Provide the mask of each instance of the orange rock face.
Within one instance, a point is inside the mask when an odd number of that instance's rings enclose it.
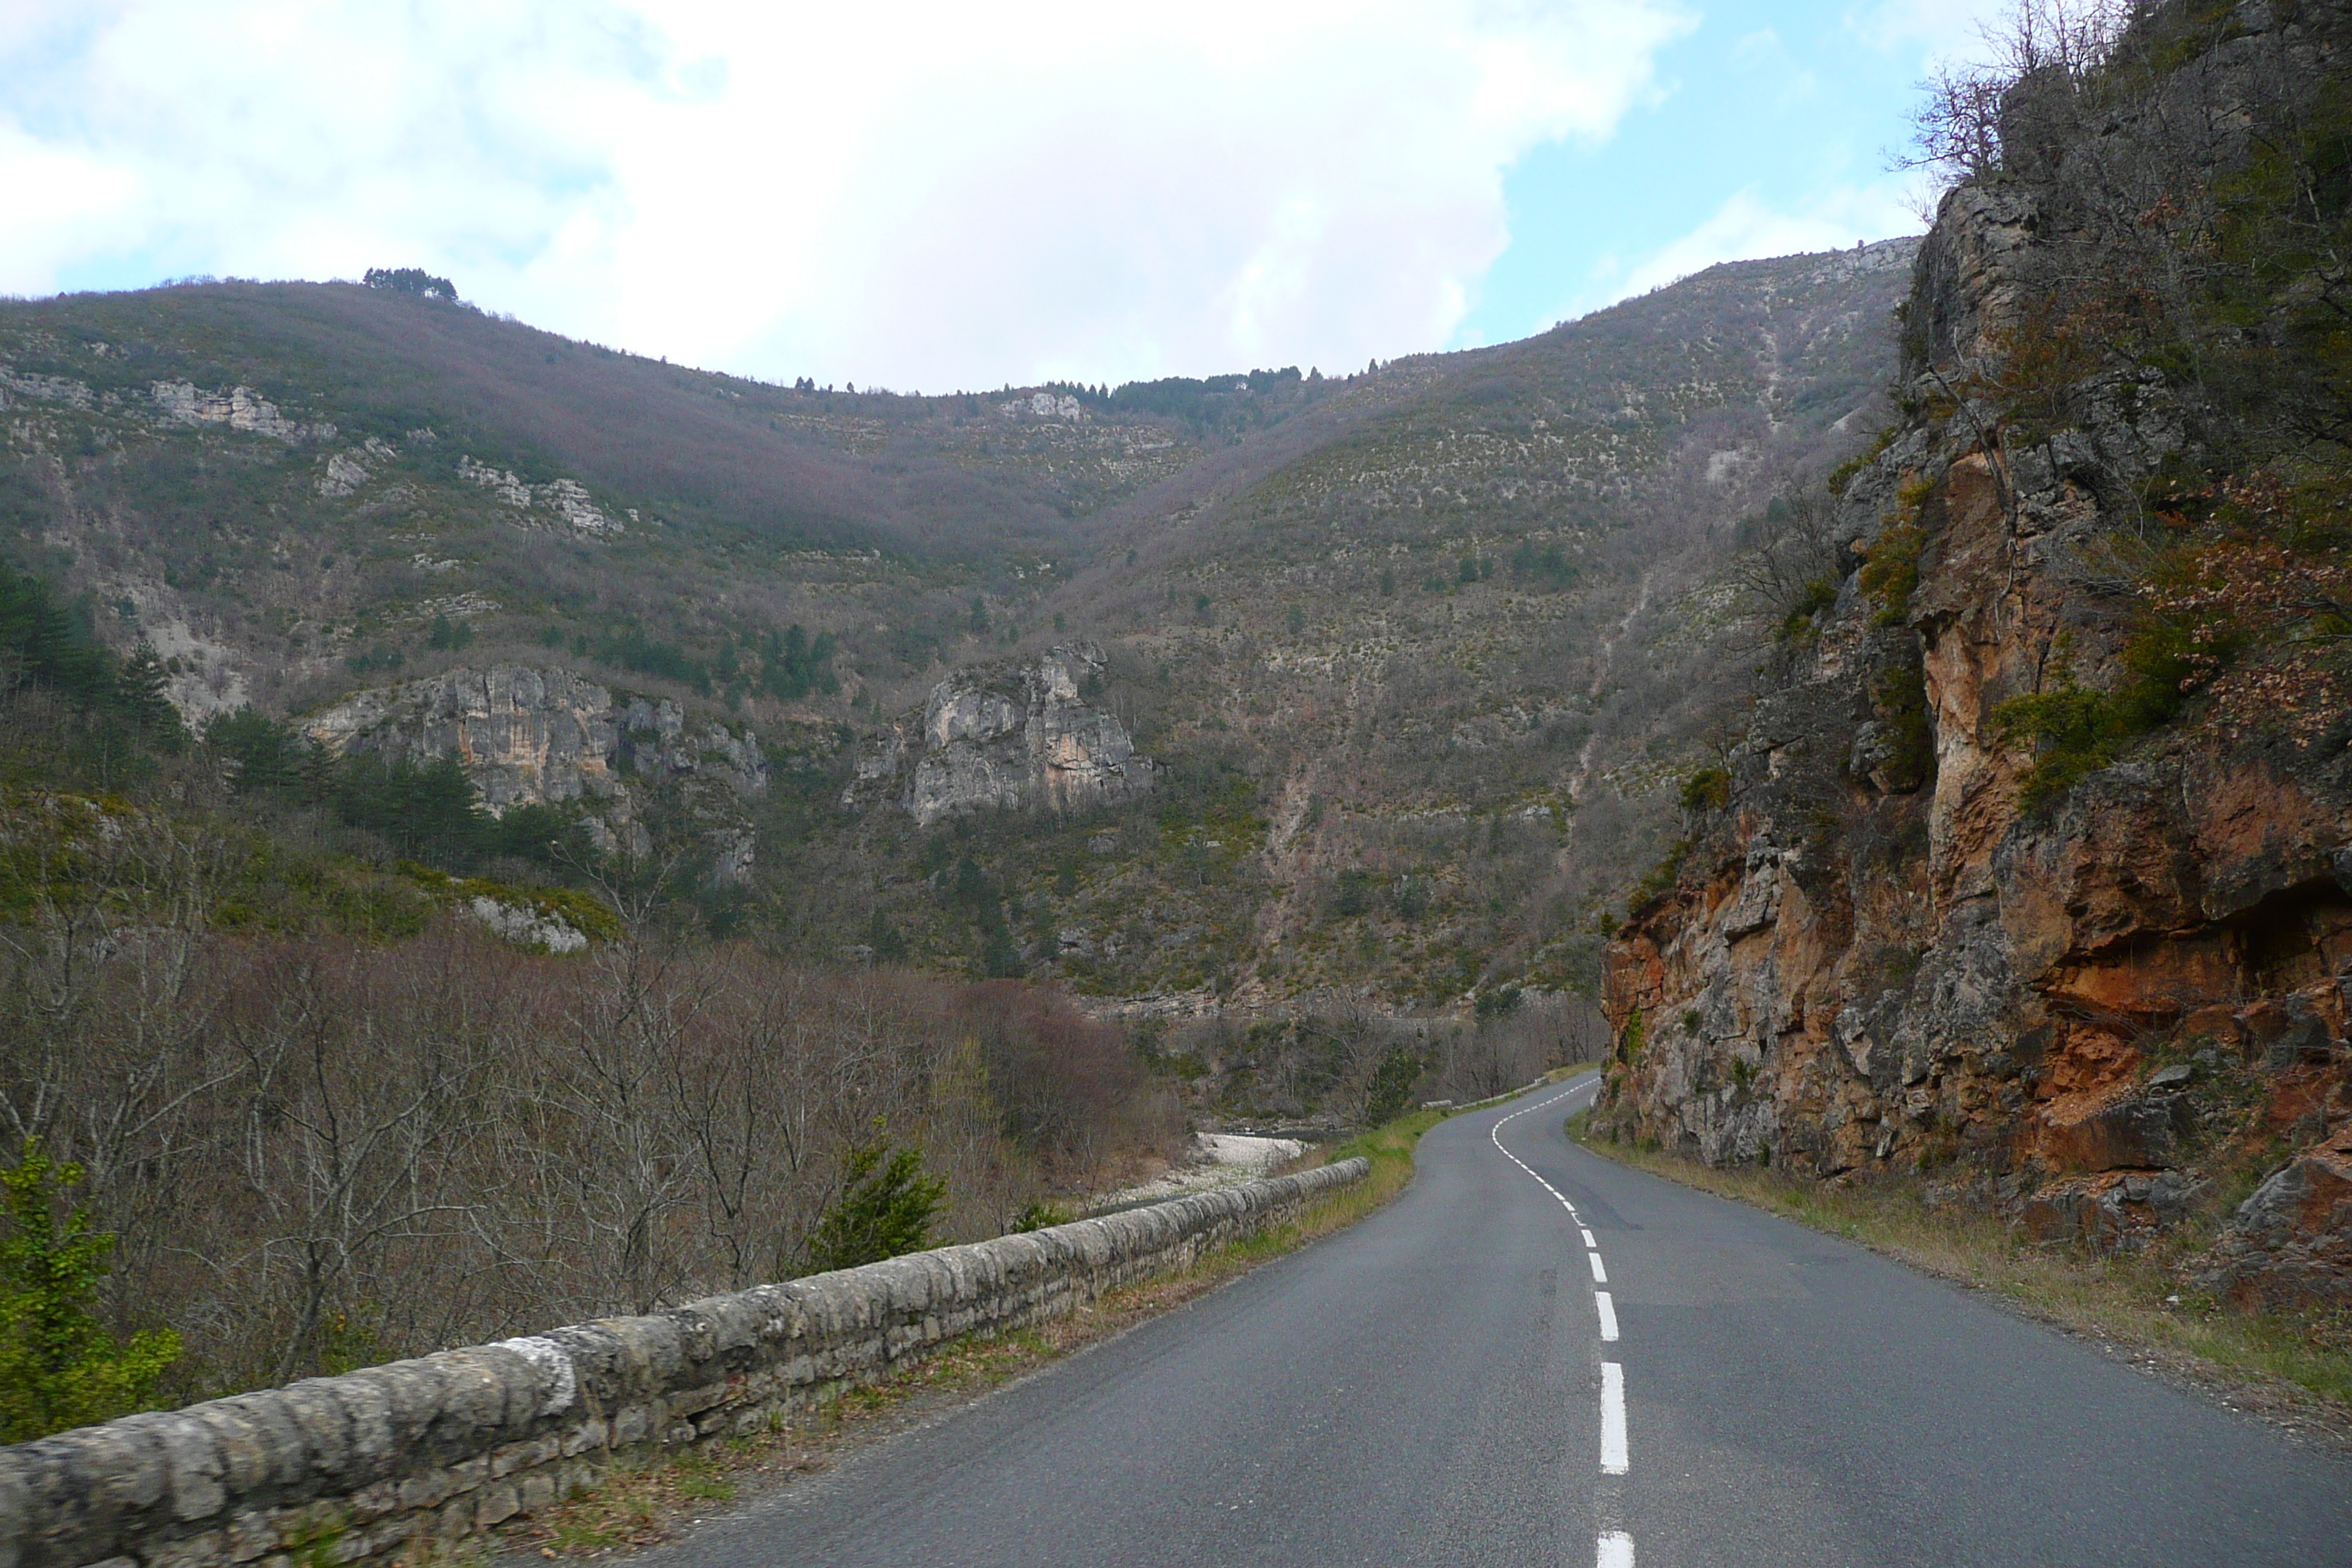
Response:
[[[1732,764],[1732,804],[1703,822],[1677,888],[1638,912],[1610,950],[1603,998],[1622,1044],[1597,1114],[1608,1128],[1720,1164],[1759,1160],[1822,1176],[1881,1171],[1921,1174],[2000,1207],[2039,1239],[2132,1247],[2189,1215],[2211,1179],[2273,1151],[2271,1166],[2215,1246],[2207,1276],[2217,1289],[2261,1301],[2352,1300],[2352,1059],[2345,1022],[2352,973],[2352,760],[2321,744],[2241,739],[2245,722],[2197,708],[2031,810],[2022,786],[2035,761],[2002,724],[2003,703],[2037,692],[2112,689],[2124,677],[2125,607],[2087,572],[2118,525],[2099,503],[2153,475],[2182,439],[2147,395],[2135,422],[2094,420],[2030,450],[1988,451],[1978,415],[1921,412],[1842,493],[1842,541],[1864,546],[1893,521],[1914,521],[1925,536],[1917,585],[1898,625],[1849,577],[1810,666],[1759,700]],[[1948,204],[1920,255],[1911,319],[1939,321],[1950,355],[1997,336],[2031,215],[1963,193]],[[1916,793],[1890,793],[1885,770],[1861,766],[1881,690],[1904,679],[1924,689],[1936,766]],[[1906,405],[1931,410],[1962,367],[1916,363]]]

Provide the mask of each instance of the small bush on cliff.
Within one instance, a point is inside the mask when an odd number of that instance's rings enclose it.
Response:
[[[1935,742],[1928,713],[1923,667],[1908,660],[1881,672],[1872,682],[1873,707],[1891,731],[1892,748],[1881,765],[1881,773],[1895,793],[1908,793],[1921,787],[1933,776],[1936,765]]]
[[[2060,798],[2080,780],[2112,764],[2134,741],[2168,722],[2179,712],[2189,691],[2230,650],[2205,628],[2158,625],[2131,637],[2122,656],[2123,679],[2114,690],[2098,690],[2079,686],[2069,668],[2061,665],[2050,688],[2000,703],[1993,716],[1997,733],[2008,743],[2032,746],[2036,759],[2023,779],[2022,804],[2032,811]]]
[[[160,1377],[180,1355],[180,1340],[169,1330],[143,1331],[123,1342],[108,1331],[92,1311],[92,1300],[116,1240],[111,1234],[93,1231],[89,1215],[78,1205],[58,1214],[83,1176],[79,1165],[55,1163],[29,1139],[16,1167],[0,1172],[0,1205],[8,1228],[0,1240],[0,1443],[17,1443],[144,1408]]]
[[[1627,917],[1637,918],[1643,910],[1673,890],[1676,884],[1684,863],[1693,847],[1692,839],[1685,838],[1672,845],[1664,856],[1633,889],[1627,901]]]
[[[1811,646],[1818,638],[1821,629],[1819,617],[1835,605],[1839,584],[1826,574],[1805,581],[1773,632],[1774,641],[1787,647],[1801,648]]]
[[[816,1271],[852,1268],[920,1250],[929,1245],[930,1224],[946,1194],[945,1178],[924,1175],[920,1152],[910,1148],[894,1152],[881,1140],[850,1146],[842,1156],[843,1192],[813,1229],[808,1245],[810,1266]]]
[[[1896,522],[1886,527],[1868,549],[1858,585],[1877,605],[1874,622],[1880,626],[1901,626],[1907,618],[1911,596],[1919,584],[1919,561],[1925,543],[1925,531],[1915,522]]]
[[[1902,425],[1895,424],[1880,432],[1870,446],[1836,466],[1826,478],[1825,486],[1832,495],[1842,497],[1848,485],[1891,447],[1902,431]]]
[[[1782,650],[1808,648],[1819,637],[1819,617],[1835,605],[1846,558],[1837,541],[1832,503],[1826,489],[1817,484],[1792,484],[1738,527],[1734,537],[1739,552],[1730,575],[1746,609]]]
[[[1720,766],[1698,769],[1685,780],[1679,792],[1679,803],[1684,812],[1694,815],[1726,807],[1729,805],[1731,780],[1728,772]]]

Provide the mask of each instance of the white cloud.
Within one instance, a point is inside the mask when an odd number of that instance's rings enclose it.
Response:
[[[1633,266],[1613,290],[1615,299],[1643,292],[1723,262],[1832,250],[1925,228],[1918,213],[1920,181],[1900,176],[1864,185],[1832,188],[1795,210],[1780,210],[1759,199],[1752,189],[1735,194],[1702,224]]]
[[[2019,0],[1869,0],[1847,12],[1845,25],[1863,41],[1880,51],[1907,58],[1923,77],[1943,64],[1979,60],[1986,56],[1985,34],[2014,13]]]
[[[1654,53],[1690,25],[1666,0],[1302,0],[1285,6],[1213,0],[1181,6],[789,5],[695,0],[640,8],[573,0],[433,0],[395,7],[349,0],[118,0],[110,9],[39,0],[0,31],[0,187],[37,192],[0,236],[0,289],[43,293],[76,279],[182,274],[352,276],[370,264],[429,266],[482,302],[581,336],[759,374],[937,388],[1066,374],[1097,380],[1297,361],[1335,369],[1445,340],[1506,241],[1502,172],[1541,142],[1603,138],[1649,88]]]

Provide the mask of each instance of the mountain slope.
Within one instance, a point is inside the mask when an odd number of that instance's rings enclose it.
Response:
[[[1517,345],[1402,360],[1344,379],[1268,373],[1190,383],[933,398],[769,388],[607,353],[448,305],[346,286],[212,285],[0,308],[12,554],[85,600],[106,640],[152,644],[192,721],[249,706],[294,730],[239,730],[231,773],[290,779],[305,734],[373,767],[460,766],[499,811],[525,805],[610,854],[671,857],[711,920],[793,952],[1057,981],[1131,1014],[1206,1017],[1273,1044],[1200,1047],[1212,1095],[1284,1116],[1364,1091],[1368,1063],[1280,1019],[1483,1007],[1542,1055],[1584,1016],[1557,1001],[1513,1015],[1515,1001],[1597,989],[1600,943],[1628,889],[1676,832],[1680,784],[1738,724],[1759,639],[1732,563],[1795,471],[1823,468],[1869,439],[1912,241],[1721,268]],[[351,816],[362,853],[383,808]]]
[[[441,301],[349,285],[227,283],[0,305],[0,395],[10,415],[3,524],[21,540],[47,543],[46,573],[110,607],[109,633],[144,638],[193,671],[173,694],[195,716],[249,701],[281,710],[327,700],[376,668],[435,661],[425,634],[437,616],[466,626],[485,650],[624,625],[699,660],[803,619],[858,643],[877,678],[923,665],[977,592],[1023,603],[1085,542],[1077,521],[1339,385],[1268,373],[1215,388],[1156,384],[1117,399],[1071,392],[923,398],[781,388],[619,354]]]

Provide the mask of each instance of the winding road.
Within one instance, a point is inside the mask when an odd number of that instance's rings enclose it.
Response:
[[[647,1568],[1171,1565],[1545,1565],[1881,1568],[1892,1564],[2352,1564],[2352,1467],[1865,1250],[1601,1159],[1570,1144],[1560,1124],[1594,1089],[1591,1078],[1444,1122],[1421,1141],[1416,1181],[1393,1205],[1355,1226],[818,1477],[792,1485],[646,1556]]]

